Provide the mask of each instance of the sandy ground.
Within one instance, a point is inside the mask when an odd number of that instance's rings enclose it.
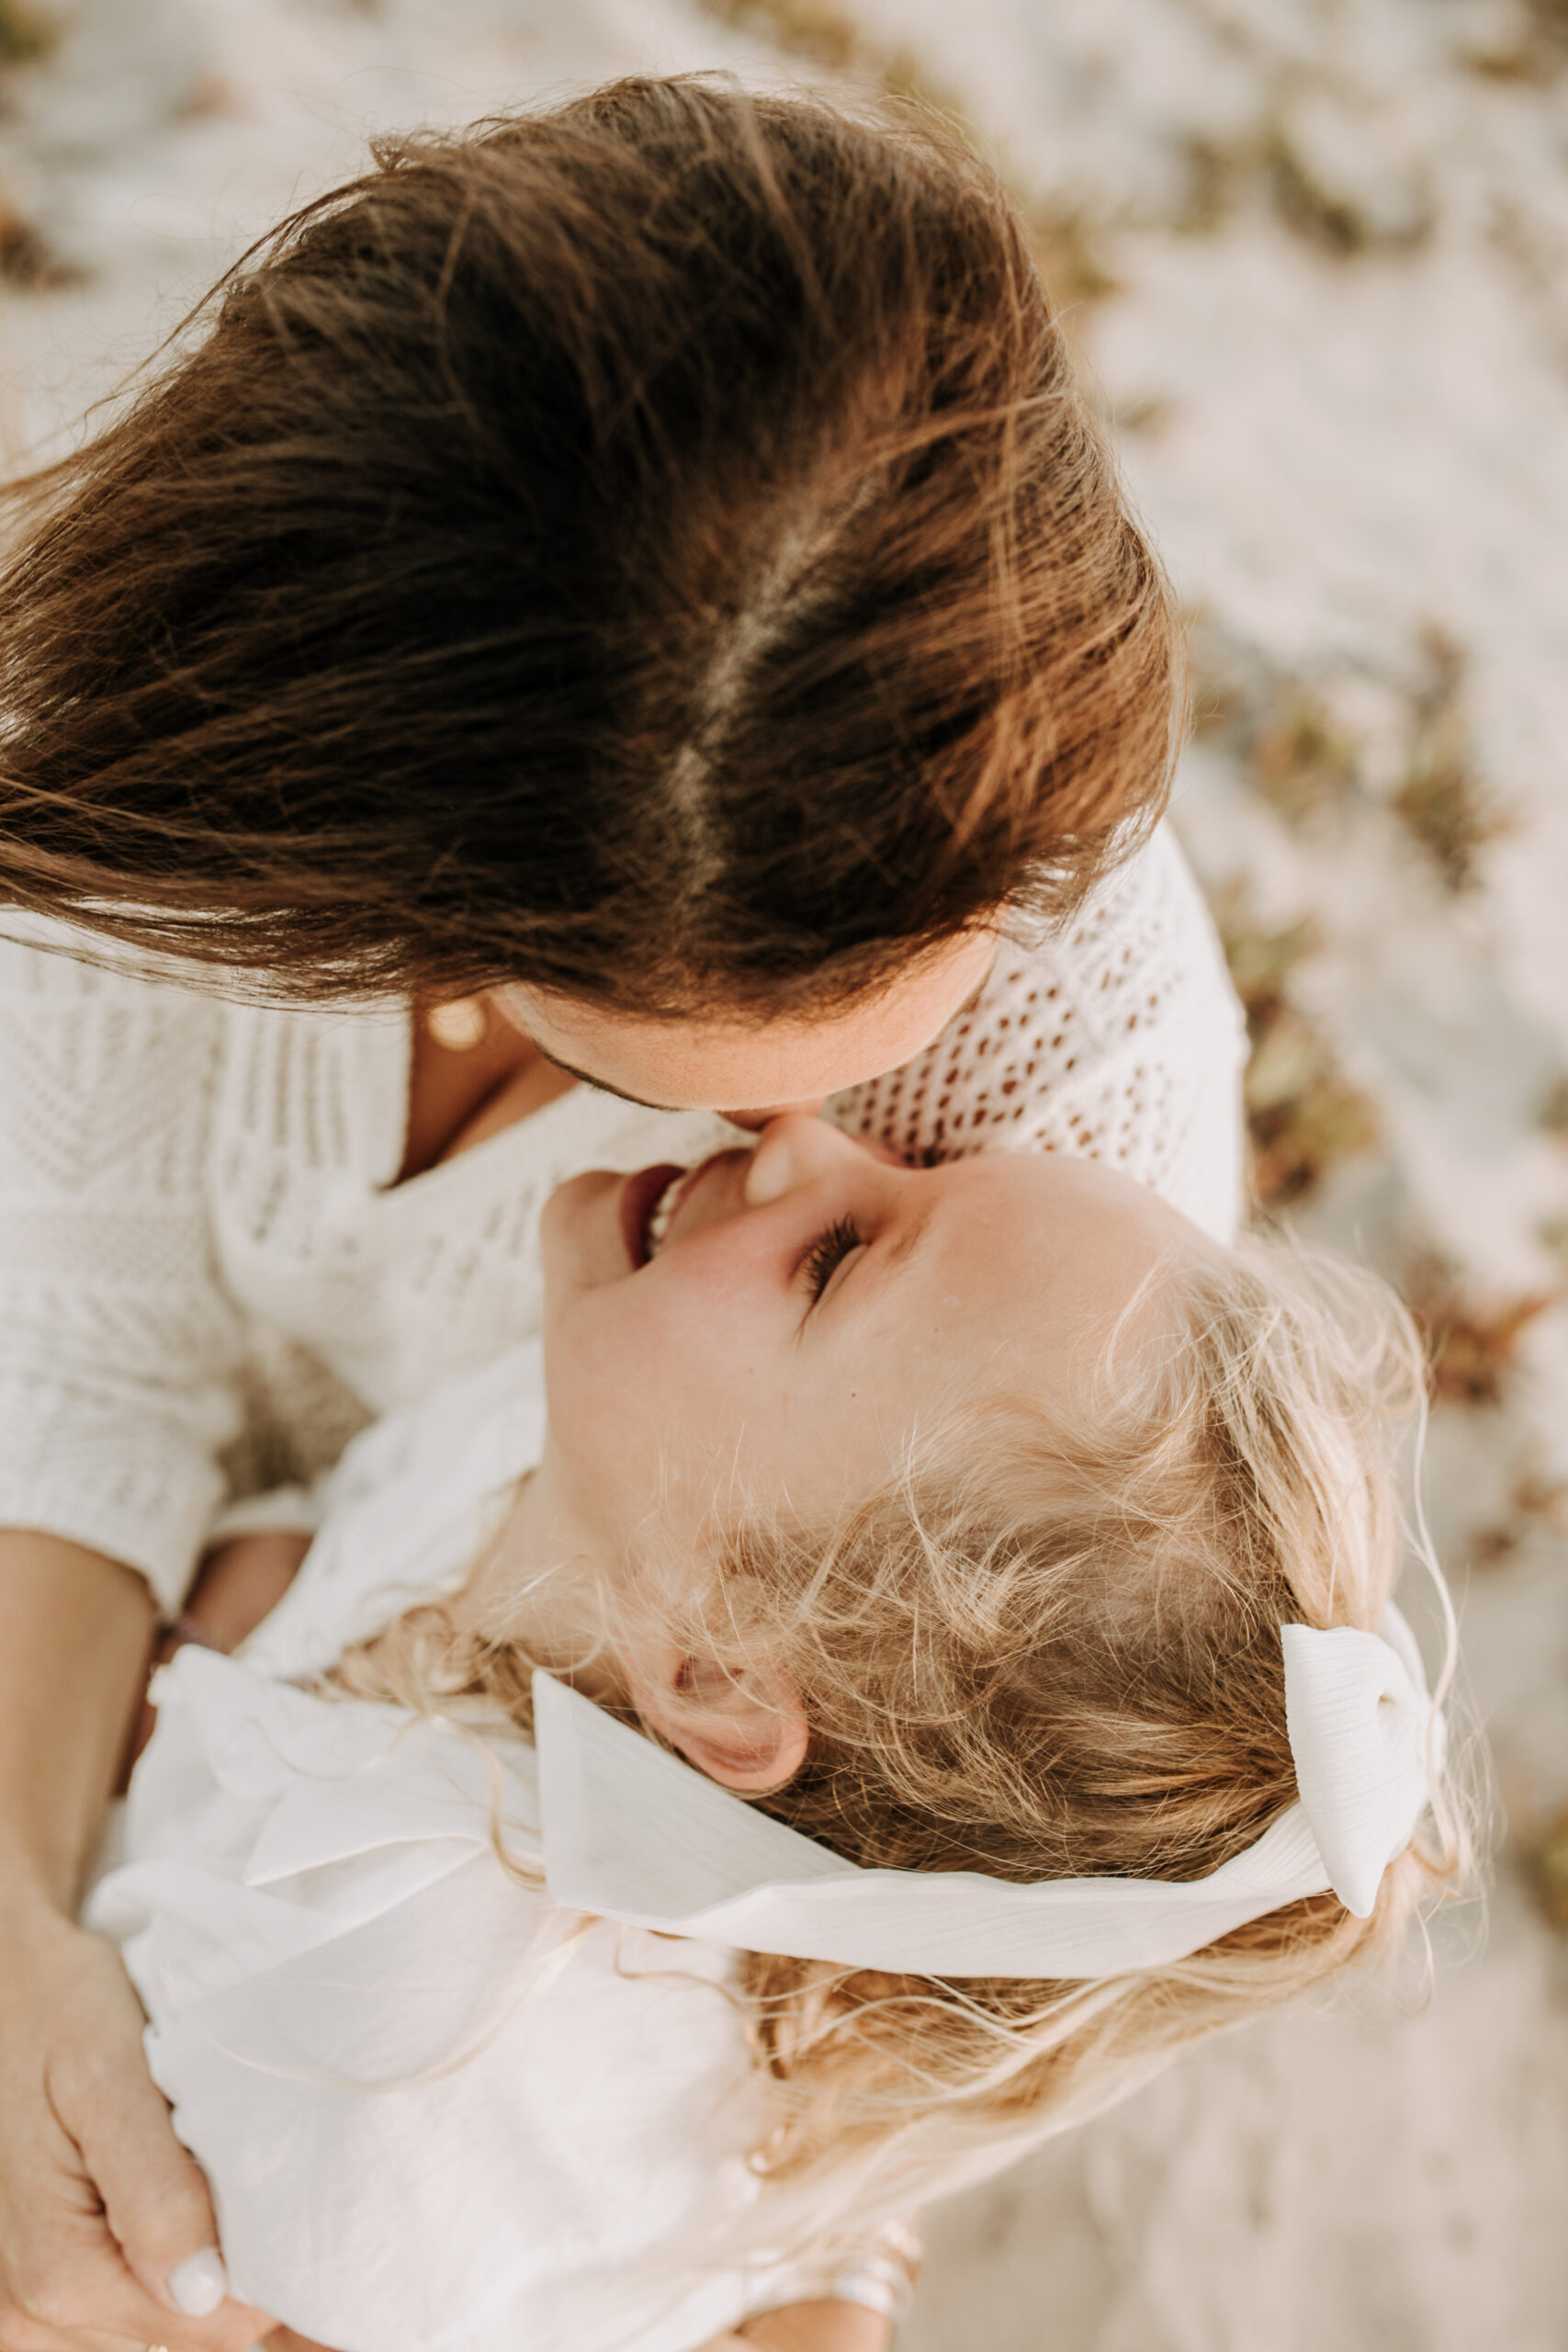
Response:
[[[1178,791],[1178,820],[1224,921],[1258,1039],[1251,1095],[1263,1190],[1314,1233],[1370,1255],[1405,1284],[1441,1337],[1431,1469],[1437,1537],[1461,1598],[1471,1678],[1495,1750],[1501,1845],[1490,1914],[1447,1922],[1427,2006],[1369,1997],[1354,2015],[1294,2017],[1216,2045],[1064,2147],[933,2217],[931,2261],[911,2352],[1562,2352],[1568,2330],[1568,1945],[1548,1921],[1552,1893],[1568,1920],[1568,21],[1562,0],[858,0],[852,19],[806,0],[51,0],[62,37],[39,60],[0,71],[0,456],[38,445],[112,386],[252,232],[352,166],[376,128],[474,114],[623,70],[709,66],[919,84],[965,118],[1025,196],[1141,501],[1195,617],[1199,730]]]

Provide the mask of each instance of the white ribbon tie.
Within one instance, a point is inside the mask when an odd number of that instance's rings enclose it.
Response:
[[[1385,1637],[1348,1628],[1282,1627],[1288,1729],[1301,1797],[1247,1850],[1195,1883],[1098,1877],[1020,1884],[976,1873],[863,1870],[748,1804],[542,1672],[533,1679],[546,1874],[551,1895],[565,1906],[673,1935],[847,1966],[934,1976],[1087,1979],[1172,1964],[1243,1925],[1296,1900],[1332,1890],[1357,1917],[1371,1914],[1384,1868],[1407,1845],[1427,1801],[1428,1699],[1413,1635],[1392,1608]]]

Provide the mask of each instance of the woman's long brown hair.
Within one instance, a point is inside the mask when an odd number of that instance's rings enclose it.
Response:
[[[0,583],[0,899],[73,918],[134,945],[261,973],[282,993],[443,992],[518,979],[630,1012],[807,1010],[874,989],[921,952],[1007,909],[1058,917],[1156,816],[1165,796],[1181,695],[1170,598],[1085,410],[1017,217],[993,177],[947,134],[907,113],[855,119],[803,97],[755,97],[712,79],[633,79],[547,111],[379,147],[375,168],[287,220],[214,289],[176,356],[79,455],[12,492],[19,524]]]

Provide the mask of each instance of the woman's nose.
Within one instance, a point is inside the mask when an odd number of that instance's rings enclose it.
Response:
[[[773,1117],[763,1130],[747,1169],[743,1193],[748,1208],[761,1208],[841,1166],[847,1157],[859,1159],[862,1148],[840,1131],[817,1118],[792,1112]]]

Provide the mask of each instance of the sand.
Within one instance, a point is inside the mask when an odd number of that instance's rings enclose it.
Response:
[[[1538,1894],[1554,1819],[1568,1804],[1568,28],[1547,0],[863,0],[830,42],[861,79],[913,73],[964,117],[1049,223],[1051,266],[1143,508],[1196,618],[1201,734],[1182,766],[1177,821],[1242,951],[1275,975],[1255,996],[1272,1166],[1314,1179],[1293,1208],[1303,1227],[1417,1284],[1452,1328],[1431,1444],[1435,1532],[1462,1608],[1473,1699],[1495,1752],[1499,1853],[1489,1906],[1445,1923],[1426,2006],[1369,1996],[1354,2014],[1297,2016],[1239,2034],[1192,2059],[1077,2138],[937,2214],[912,2352],[1557,2352],[1568,2340],[1568,1954]],[[667,0],[58,0],[59,46],[1,84],[0,457],[59,440],[87,401],[108,393],[216,271],[284,209],[349,171],[375,129],[474,114],[626,70],[714,65],[810,77],[829,9],[772,0],[737,26]],[[1293,961],[1269,943],[1304,918],[1313,941]],[[1515,1306],[1546,1300],[1510,1340]]]

